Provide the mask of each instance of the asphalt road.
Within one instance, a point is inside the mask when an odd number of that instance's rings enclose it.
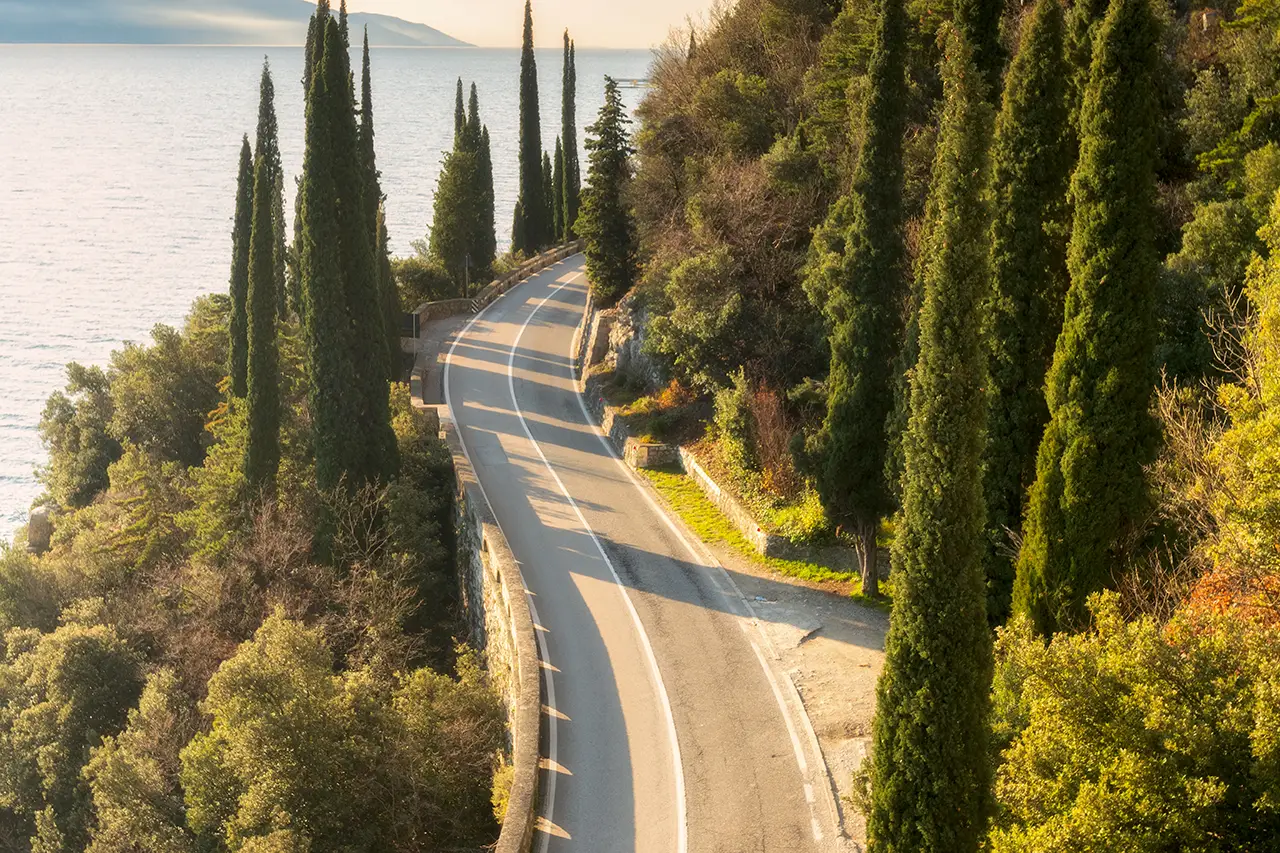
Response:
[[[445,395],[469,456],[531,591],[544,671],[542,814],[534,850],[655,853],[776,851],[785,853],[836,849],[834,800],[797,694],[772,660],[771,648],[751,617],[751,608],[724,572],[660,509],[653,492],[618,461],[589,419],[575,389],[570,349],[585,306],[587,289],[580,255],[522,283],[480,315],[454,339],[444,375]]]

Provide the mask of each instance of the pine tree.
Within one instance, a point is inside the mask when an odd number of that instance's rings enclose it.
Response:
[[[513,250],[532,256],[546,247],[549,237],[549,226],[546,220],[547,201],[545,197],[542,167],[542,150],[536,61],[533,44],[533,24],[531,0],[526,0],[521,66],[520,102],[519,159],[520,171],[516,221],[513,227]]]
[[[546,245],[556,241],[554,225],[555,219],[554,172],[551,157],[547,152],[543,152],[542,159],[542,176],[544,207],[543,219],[547,227],[547,234]]]
[[[249,271],[249,259],[253,216],[254,174],[253,156],[248,136],[244,136],[240,156],[234,226],[232,235],[233,257],[230,284],[231,312],[229,322],[229,394],[235,398],[243,398],[247,392],[248,318],[247,298]]]
[[[1031,492],[1014,592],[1014,610],[1029,614],[1040,632],[1072,629],[1084,624],[1086,596],[1109,584],[1125,538],[1146,506],[1143,467],[1152,460],[1158,432],[1148,409],[1153,389],[1154,307],[1158,261],[1155,244],[1158,99],[1156,89],[1159,28],[1147,0],[1114,0],[1094,43],[1092,67],[1081,110],[1080,160],[1071,184],[1074,216],[1068,259],[1071,284],[1066,298],[1064,320],[1045,387],[1050,418],[1037,457],[1037,478]]]
[[[635,225],[624,195],[632,175],[631,156],[633,152],[626,127],[630,122],[623,106],[617,83],[606,76],[605,100],[596,123],[588,128],[587,148],[589,165],[588,183],[583,196],[578,229],[584,241],[587,272],[597,303],[605,307],[615,302],[634,286],[638,270],[638,247]]]
[[[943,64],[945,100],[931,189],[935,219],[924,251],[919,360],[913,373],[902,513],[893,552],[895,595],[884,669],[878,681],[868,831],[872,849],[886,853],[963,853],[981,848],[989,809],[991,773],[986,744],[993,646],[986,619],[982,551],[981,462],[985,375],[981,310],[989,285],[986,234],[990,215],[984,198],[991,116],[982,76],[975,73],[971,50],[958,31],[950,29]]]
[[[1002,624],[1009,614],[1014,574],[1010,532],[1020,533],[1024,501],[1035,476],[1036,453],[1048,415],[1042,387],[1061,325],[1066,283],[1067,188],[1074,154],[1068,125],[1063,13],[1058,0],[1040,0],[1022,28],[1021,42],[1007,74],[1002,109],[996,122],[993,149],[992,295],[988,319],[990,384],[984,486],[988,514],[986,560],[989,614],[993,624]]]
[[[565,197],[565,165],[564,150],[561,139],[557,137],[556,142],[553,167],[552,192],[551,196],[553,209],[553,226],[557,241],[566,240],[565,233],[565,205],[563,201]]]
[[[1004,50],[1000,40],[1000,25],[1005,4],[1000,0],[955,0],[953,11],[954,25],[973,48],[975,66],[987,83],[989,97],[998,98],[1000,91],[1000,81],[1005,61]]]
[[[564,182],[562,194],[557,197],[561,212],[562,229],[557,232],[557,238],[568,242],[576,238],[574,228],[580,207],[581,175],[577,138],[576,98],[577,86],[576,63],[576,48],[566,29],[564,37],[564,64],[562,106],[562,129]]]
[[[395,439],[390,427],[387,377],[389,373],[384,307],[364,203],[364,178],[359,136],[352,107],[350,66],[338,23],[329,17],[322,24],[323,50],[308,102],[303,187],[301,265],[304,302],[304,328],[317,481],[321,489],[332,489],[345,480],[348,487],[392,477],[397,465]]]
[[[799,457],[803,467],[814,476],[826,510],[838,524],[852,528],[858,540],[864,593],[878,594],[877,543],[880,521],[892,504],[885,481],[886,419],[891,408],[892,370],[900,323],[899,315],[905,250],[903,240],[903,142],[907,93],[905,73],[906,23],[901,0],[881,0],[869,67],[870,88],[862,120],[865,136],[855,169],[851,192],[833,206],[825,223],[815,235],[805,286],[812,302],[823,310],[832,331],[827,420]]]
[[[277,321],[279,309],[275,275],[275,237],[273,223],[275,179],[268,152],[259,154],[255,165],[253,219],[248,288],[249,329],[247,368],[247,403],[248,435],[245,452],[244,472],[247,483],[254,492],[271,492],[280,463],[280,401],[277,344]]]

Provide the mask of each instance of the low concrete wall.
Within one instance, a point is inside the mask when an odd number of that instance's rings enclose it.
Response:
[[[453,458],[457,484],[456,513],[459,572],[464,604],[473,644],[484,651],[490,676],[505,700],[507,711],[514,776],[496,853],[526,853],[530,850],[537,816],[541,701],[540,666],[528,595],[516,561],[462,447],[456,428],[451,418],[443,422],[443,431]]]
[[[531,259],[510,274],[494,281],[480,291],[474,299],[476,310],[480,310],[515,285],[552,265],[581,252],[583,248],[583,241],[579,240],[547,251]]]
[[[473,311],[473,300],[460,298],[423,303],[416,310],[421,326],[437,319]]]

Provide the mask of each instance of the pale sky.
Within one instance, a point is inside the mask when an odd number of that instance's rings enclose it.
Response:
[[[712,4],[712,0],[534,0],[535,41],[540,48],[560,45],[563,31],[567,26],[577,44],[584,47],[648,48],[665,41],[672,26],[683,26],[687,15],[699,21]],[[521,38],[524,0],[347,0],[350,10],[383,13],[430,25],[462,40],[481,46],[519,46]]]

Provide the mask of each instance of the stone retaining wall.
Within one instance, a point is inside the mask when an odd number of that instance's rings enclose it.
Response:
[[[456,477],[456,516],[459,574],[465,610],[473,644],[484,651],[490,676],[506,702],[514,776],[496,853],[526,853],[530,850],[536,821],[540,744],[541,685],[538,653],[528,596],[519,568],[461,444],[454,424],[450,418],[442,427],[453,458]]]

